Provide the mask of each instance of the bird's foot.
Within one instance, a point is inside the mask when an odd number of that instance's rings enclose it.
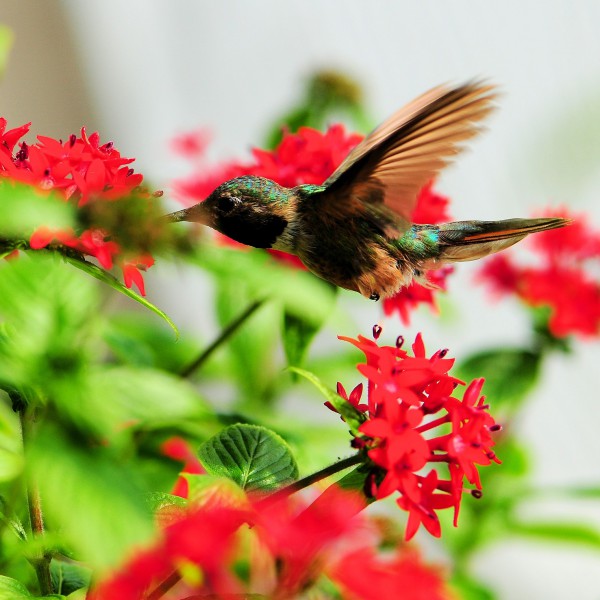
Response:
[[[374,292],[370,295],[370,300],[378,301],[380,299],[380,295],[378,293]]]

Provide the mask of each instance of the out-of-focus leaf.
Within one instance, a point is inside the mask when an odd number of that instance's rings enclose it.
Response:
[[[12,578],[0,575],[0,599],[5,600],[31,600],[33,596],[22,583]]]
[[[499,348],[483,351],[475,354],[460,362],[455,369],[454,375],[468,382],[475,378],[482,377],[486,379],[484,389],[486,395],[494,407],[501,407],[513,412],[519,406],[538,381],[541,359],[540,354],[519,348]]]
[[[195,505],[223,507],[221,506],[240,506],[247,502],[247,496],[239,485],[234,481],[228,477],[218,476],[207,474],[192,474],[184,473],[183,476],[188,482],[188,496],[190,501]]]
[[[86,344],[86,336],[95,322],[98,302],[96,286],[62,263],[60,257],[47,254],[34,253],[7,264],[0,265],[0,318],[4,321],[0,336],[0,380],[15,387],[41,385],[58,378],[67,377],[79,370],[89,348]]]
[[[318,332],[321,328],[322,324],[316,324],[296,315],[288,313],[284,310],[283,321],[283,344],[286,357],[289,366],[302,366],[309,346]]]
[[[318,378],[314,374],[302,369],[294,367],[289,367],[289,370],[297,373],[312,383],[335,408],[343,417],[346,423],[350,428],[352,432],[356,434],[360,425],[365,421],[364,415],[350,404],[350,403],[342,398],[334,391],[327,386]]]
[[[261,426],[239,424],[228,427],[202,445],[199,450],[199,457],[203,465],[209,473],[230,478],[246,491],[256,490],[266,491],[275,489],[297,478],[298,470],[295,460],[285,441],[275,433]]]
[[[245,402],[255,406],[266,404],[272,400],[272,384],[279,370],[274,355],[278,331],[277,322],[278,307],[272,303],[264,303],[235,331],[223,346],[227,349],[225,353],[228,360],[228,374],[233,376],[240,391],[236,400],[238,409],[244,407]],[[217,284],[217,294],[215,300],[215,308],[220,326],[225,328],[235,321],[254,300],[245,283],[228,277],[222,277]]]
[[[22,446],[20,434],[20,427],[16,415],[2,399],[0,391],[0,482],[9,481],[13,479],[20,474],[23,468],[24,464],[22,453]]]
[[[88,587],[91,579],[91,570],[85,566],[77,563],[53,559],[50,565],[50,570],[53,587],[59,594],[68,595],[79,589]]]
[[[4,178],[0,182],[0,238],[15,238],[27,241],[31,235],[38,227],[43,226],[55,230],[64,230],[75,227],[75,209],[73,203],[67,203],[58,196],[38,191],[34,187],[15,183]]]
[[[157,370],[115,366],[90,368],[76,379],[50,384],[53,402],[63,415],[68,415],[71,422],[82,431],[93,432],[98,439],[110,439],[112,443],[129,438],[136,430],[151,430],[172,427],[176,429],[188,420],[202,426],[211,424],[212,414],[190,384],[172,375]]]
[[[151,516],[143,502],[144,490],[138,485],[135,471],[123,465],[123,461],[108,448],[99,446],[90,447],[86,439],[78,436],[71,430],[46,421],[41,423],[34,437],[29,440],[27,459],[28,475],[38,483],[46,517],[50,527],[60,531],[65,543],[83,560],[93,568],[105,569],[118,564],[135,548],[151,541],[154,529]]]
[[[203,244],[198,250],[195,259],[200,266],[222,277],[227,277],[242,284],[257,298],[267,297],[271,300],[280,302],[288,313],[298,316],[317,326],[324,322],[331,310],[332,305],[335,300],[335,294],[329,285],[319,280],[312,274],[277,263],[268,253],[257,249],[236,249],[208,244]]]
[[[457,572],[459,573],[454,573],[449,582],[452,588],[456,589],[461,600],[493,600],[496,598],[496,594],[490,589],[479,581],[475,579],[465,572]]]
[[[600,550],[600,532],[593,528],[583,524],[550,522],[546,523],[516,522],[511,522],[509,525],[509,531],[514,534],[547,542],[574,544],[590,546]]]
[[[173,338],[172,331],[166,327],[163,322],[157,320],[147,314],[121,312],[108,318],[102,333],[105,341],[121,362],[138,367],[153,367],[176,373],[189,361],[189,356],[196,356],[201,350],[199,343],[195,340],[184,336],[177,340]]]
[[[167,314],[131,289],[127,287],[111,274],[97,266],[83,259],[71,257],[64,257],[69,263],[116,290],[134,300],[160,317],[172,328],[178,338],[179,332],[177,327]]]
[[[11,29],[7,25],[0,24],[0,77],[2,77],[6,68],[10,52],[13,42],[14,37]]]
[[[179,496],[174,495],[162,492],[149,492],[145,497],[146,504],[151,511],[153,513],[166,507],[172,506],[181,507],[187,506],[188,500]]]
[[[329,70],[315,72],[306,83],[304,97],[294,108],[276,120],[266,139],[266,147],[273,149],[278,145],[282,138],[283,129],[293,132],[304,126],[322,130],[329,123],[338,121],[342,117],[348,118],[351,122],[353,127],[364,132],[370,130],[373,126],[363,106],[363,95],[360,85],[345,73]]]

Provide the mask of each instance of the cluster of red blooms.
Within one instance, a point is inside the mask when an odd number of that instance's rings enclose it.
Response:
[[[88,137],[83,127],[80,137],[72,134],[65,142],[44,136],[38,136],[38,143],[30,144],[22,141],[14,151],[20,139],[29,132],[30,124],[25,125],[6,131],[6,120],[0,117],[0,177],[34,186],[39,190],[54,191],[68,201],[74,201],[80,207],[91,201],[116,200],[138,190],[143,178],[142,174],[137,174],[128,166],[134,159],[122,157],[111,142],[100,145],[99,133],[93,133]],[[91,228],[79,233],[72,231],[54,231],[40,227],[29,239],[31,249],[41,249],[53,244],[59,244],[95,258],[105,268],[110,270],[115,262],[122,268],[126,286],[131,287],[134,283],[144,295],[144,284],[141,271],[151,266],[155,262],[151,256],[123,256],[117,243],[109,239],[106,233],[99,229]]]
[[[477,465],[489,465],[492,461],[499,462],[491,448],[495,445],[490,433],[500,429],[488,411],[484,396],[480,396],[484,379],[473,380],[464,392],[462,400],[452,396],[456,387],[464,383],[448,374],[455,360],[446,358],[447,350],[441,350],[427,358],[420,333],[412,346],[414,357],[402,349],[403,339],[399,337],[395,346],[379,346],[377,342],[361,336],[356,339],[340,337],[356,346],[365,354],[366,364],[358,364],[358,369],[368,380],[367,404],[360,403],[363,388],[361,383],[348,395],[342,385],[338,383],[338,393],[364,415],[364,419],[353,442],[354,447],[365,449],[374,466],[367,480],[366,492],[377,499],[386,497],[396,491],[401,492],[396,504],[409,513],[405,539],[411,539],[421,524],[434,536],[439,537],[442,529],[435,510],[454,507],[454,526],[456,526],[465,479],[476,488],[472,493],[479,497],[481,488]],[[437,466],[445,464],[446,480],[435,467],[425,473],[428,464]],[[381,328],[377,325],[374,329],[375,340],[380,336]]]
[[[539,266],[520,266],[505,252],[487,260],[480,272],[481,279],[490,285],[497,295],[515,294],[529,306],[546,306],[550,308],[549,329],[554,336],[560,338],[573,334],[585,336],[597,336],[600,332],[600,285],[597,274],[600,267],[600,231],[594,231],[588,224],[584,215],[571,215],[565,209],[544,215],[570,218],[574,221],[567,227],[537,234],[531,239],[529,248],[537,255]]]
[[[365,504],[358,494],[332,487],[310,505],[288,498],[269,505],[251,501],[193,504],[178,512],[170,511],[159,542],[152,548],[138,553],[123,569],[96,585],[90,597],[94,600],[137,600],[151,593],[153,598],[162,597],[162,592],[169,598],[228,597],[252,593],[275,599],[296,597],[317,583],[323,573],[350,600],[390,600],[400,597],[406,600],[449,600],[450,596],[438,571],[423,564],[417,553],[399,548],[392,557],[381,558],[376,549],[380,536],[372,522],[359,513]],[[242,563],[247,563],[246,577],[237,577]],[[166,519],[159,514],[161,524]]]
[[[294,187],[301,184],[322,184],[334,171],[348,154],[362,139],[363,135],[347,133],[340,123],[329,127],[325,133],[306,127],[301,127],[296,134],[285,133],[281,142],[273,151],[253,149],[252,154],[254,160],[248,163],[232,162],[212,169],[210,175],[194,175],[174,183],[174,192],[185,203],[192,204],[203,200],[220,184],[230,179],[244,175],[253,175],[268,178],[285,187]],[[453,269],[449,267],[430,273],[431,287],[425,287],[415,282],[382,303],[386,316],[397,312],[404,323],[408,325],[410,312],[421,304],[427,304],[436,309],[434,294],[436,289],[445,289],[445,279]],[[450,220],[447,211],[448,199],[435,192],[430,183],[420,191],[413,217],[413,222],[434,224]],[[195,162],[203,156],[207,143],[206,132],[200,131],[177,137],[173,145],[175,150]],[[271,249],[271,254],[277,258],[299,268],[304,268],[297,257]]]

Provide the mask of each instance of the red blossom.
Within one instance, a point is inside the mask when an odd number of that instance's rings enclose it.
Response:
[[[569,335],[596,336],[600,333],[600,285],[596,273],[600,267],[600,232],[592,230],[585,215],[571,215],[565,210],[546,212],[544,216],[558,216],[572,219],[573,223],[568,227],[537,234],[530,243],[530,248],[534,251],[537,264],[533,266],[518,264],[506,254],[492,257],[485,262],[478,277],[487,284],[495,295],[514,294],[527,305],[535,307],[546,306],[551,310],[548,325],[550,332],[558,339]]]
[[[177,437],[171,437],[162,444],[161,449],[164,455],[184,463],[181,473],[200,474],[207,473],[199,460],[196,454],[187,442],[183,438]],[[189,493],[189,485],[187,479],[180,475],[177,480],[171,493],[180,497],[187,498]]]
[[[314,502],[307,507],[301,502],[290,498],[258,510],[255,523],[257,534],[266,545],[279,565],[279,574],[277,588],[271,595],[276,598],[294,597],[301,588],[316,577],[323,568],[328,550],[336,543],[352,534],[357,524],[354,519],[365,506],[365,500],[358,494],[332,486]]]
[[[398,549],[393,556],[384,558],[375,554],[372,548],[364,548],[344,555],[330,572],[331,578],[339,584],[344,592],[343,597],[349,600],[411,600],[449,600],[453,597],[445,585],[440,572],[424,564],[416,552]]]
[[[96,585],[90,595],[91,600],[138,600],[179,569],[187,565],[195,567],[200,570],[202,582],[201,591],[208,593],[216,591],[220,593],[238,593],[242,590],[228,567],[231,554],[234,548],[234,535],[241,525],[249,519],[247,513],[243,509],[227,507],[192,507],[184,516],[166,526],[162,533],[162,538],[152,548],[139,552],[123,569]]]
[[[65,141],[39,135],[35,144],[20,143],[17,152],[12,155],[18,142],[29,130],[30,123],[5,132],[6,120],[0,117],[0,177],[34,186],[42,191],[53,191],[66,200],[75,201],[80,208],[91,201],[112,201],[128,195],[138,189],[143,179],[142,174],[137,174],[128,166],[135,159],[122,157],[111,141],[101,145],[99,133],[86,134],[85,128],[81,129],[80,136],[72,135]],[[111,268],[115,262],[123,269],[126,286],[131,287],[134,283],[144,295],[144,285],[141,271],[153,263],[151,257],[124,256],[118,244],[110,239],[107,233],[99,229],[91,228],[76,234],[72,231],[53,231],[43,227],[31,234],[30,245],[31,249],[39,249],[54,245],[64,246],[93,257],[105,268]]]
[[[361,135],[347,133],[341,124],[331,125],[325,133],[306,127],[301,127],[297,133],[285,133],[280,143],[273,151],[252,149],[253,161],[247,163],[234,161],[209,170],[208,176],[202,169],[202,175],[196,175],[174,182],[174,193],[185,205],[191,205],[205,199],[220,184],[230,179],[244,175],[253,175],[268,178],[283,186],[292,187],[302,184],[322,184],[341,163],[347,155],[362,139]],[[447,267],[428,273],[429,285],[414,282],[383,302],[383,308],[386,315],[398,313],[403,323],[408,324],[411,311],[423,303],[429,305],[433,310],[437,310],[435,299],[436,290],[446,290],[446,279],[453,269]],[[412,217],[414,222],[434,224],[450,220],[448,212],[449,199],[433,190],[433,182],[429,182],[420,191]],[[296,268],[305,268],[298,258],[280,251],[268,250],[276,259]],[[195,133],[191,132],[189,140],[181,142],[181,136],[177,138],[178,149],[186,145],[195,147]],[[188,157],[194,160],[197,156],[194,151],[186,152]],[[218,235],[229,243],[237,244],[224,236]]]
[[[343,340],[352,343],[364,352],[367,362],[356,367],[368,380],[368,411],[362,413],[367,419],[359,428],[352,446],[365,449],[373,465],[369,491],[377,498],[383,498],[397,491],[400,495],[397,504],[409,513],[405,539],[410,539],[422,523],[433,536],[442,535],[436,510],[454,507],[456,524],[465,479],[477,488],[481,488],[477,467],[499,461],[491,449],[494,444],[490,433],[498,429],[481,394],[483,379],[472,381],[460,400],[453,395],[456,387],[463,383],[448,374],[455,360],[446,358],[447,350],[441,350],[428,357],[420,333],[412,346],[413,356],[402,348],[402,339],[394,346],[386,346],[360,336],[356,339],[339,336]],[[337,391],[356,408],[359,398],[348,399],[341,385]],[[438,469],[445,466],[446,479]]]
[[[191,506],[177,515],[174,521],[163,521],[160,537],[152,547],[140,551],[120,569],[94,585],[90,596],[91,600],[139,600],[168,578],[177,582],[168,595],[172,600],[258,593],[273,599],[297,598],[318,583],[322,575],[346,592],[348,598],[395,598],[400,591],[410,600],[447,598],[442,579],[437,571],[423,564],[416,553],[399,546],[394,555],[384,558],[376,553],[382,535],[364,513],[365,502],[361,495],[332,485],[309,506],[304,499],[287,497],[271,503],[260,500],[225,506]],[[171,440],[167,445],[168,452],[178,455],[188,453],[178,440]],[[192,572],[198,575],[178,582],[178,575]],[[246,577],[239,578],[240,565],[247,565]],[[363,592],[368,580],[371,592]]]

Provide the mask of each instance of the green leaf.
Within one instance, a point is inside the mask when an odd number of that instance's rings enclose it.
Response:
[[[247,500],[246,494],[235,481],[227,477],[217,476],[206,474],[192,474],[186,473],[182,475],[188,482],[188,496],[190,501],[197,505],[208,506],[242,506]]]
[[[15,238],[26,241],[36,229],[42,226],[58,230],[63,230],[75,227],[75,206],[71,203],[67,203],[57,195],[42,192],[31,186],[16,183],[3,178],[0,182],[0,238]]]
[[[309,346],[320,329],[322,324],[317,324],[308,321],[304,318],[291,314],[284,311],[283,322],[283,344],[286,357],[289,366],[300,366],[302,365]]]
[[[541,357],[538,353],[519,348],[500,348],[483,351],[472,355],[457,366],[454,372],[455,376],[468,382],[474,378],[485,377],[484,391],[492,406],[497,407],[501,406],[510,411],[516,410],[527,395],[535,386],[539,377]]]
[[[363,496],[367,504],[373,503],[376,499],[373,497],[368,497],[364,495],[365,482],[369,471],[362,465],[360,465],[339,479],[334,485],[345,490],[352,490],[360,492]]]
[[[46,421],[41,423],[34,437],[30,437],[27,456],[28,476],[38,484],[49,530],[59,531],[64,543],[73,550],[80,559],[89,563],[92,568],[107,568],[116,566],[137,547],[149,543],[153,536],[154,528],[152,517],[143,502],[144,491],[138,483],[135,471],[125,465],[123,459],[108,447],[90,445],[85,438],[70,429]]]
[[[203,444],[199,450],[199,457],[203,465],[209,473],[230,478],[245,490],[272,490],[297,478],[298,470],[295,460],[285,441],[275,433],[261,426],[238,424],[226,428]]]
[[[61,594],[66,595],[70,594],[79,589],[88,587],[91,579],[92,570],[85,566],[77,563],[53,559],[50,565],[50,571],[54,590]]]
[[[153,312],[164,320],[173,330],[178,338],[179,334],[177,327],[167,314],[131,289],[127,287],[111,274],[97,266],[81,258],[64,257],[69,263],[100,281],[108,285],[119,292],[127,296]]]
[[[145,497],[146,504],[152,513],[154,513],[164,508],[173,506],[176,507],[186,507],[188,503],[188,500],[179,496],[162,492],[149,492]]]
[[[70,376],[81,368],[90,349],[86,344],[86,336],[96,322],[98,299],[97,289],[90,281],[80,277],[54,254],[32,253],[26,257],[0,265],[0,316],[4,321],[0,334],[0,381],[15,388],[39,385],[46,388],[48,382]]]
[[[11,29],[7,26],[0,24],[0,77],[2,77],[6,68],[10,51],[12,47],[14,37]]]
[[[462,572],[458,572],[453,574],[450,580],[450,585],[459,592],[459,598],[462,600],[493,600],[497,597],[492,590],[474,578],[469,574]]]
[[[24,465],[20,427],[17,416],[9,407],[8,404],[0,400],[0,482],[10,481],[20,474]]]
[[[32,596],[25,586],[20,582],[12,578],[0,575],[0,599],[5,600],[31,600]]]
[[[600,550],[600,532],[593,528],[582,524],[549,522],[551,523],[534,523],[512,522],[508,524],[508,528],[511,533],[548,542],[573,544],[590,546]]]
[[[288,313],[300,317],[317,326],[323,323],[331,311],[336,295],[330,285],[323,282],[308,272],[280,264],[266,252],[256,249],[247,250],[233,249],[222,246],[203,244],[198,249],[195,259],[199,265],[221,277],[229,278],[239,285],[243,284],[255,298],[266,298],[280,302]]]
[[[346,423],[350,428],[353,434],[357,434],[359,426],[365,421],[365,416],[347,401],[340,397],[337,393],[328,387],[315,375],[308,371],[294,367],[289,367],[289,370],[297,373],[311,382],[336,409],[344,419]]]
[[[172,332],[163,321],[159,321],[146,312],[120,312],[110,316],[104,325],[102,333],[104,339],[120,362],[138,367],[154,367],[174,373],[179,372],[192,356],[197,356],[201,349],[199,342],[195,338],[183,336],[178,340],[174,339]]]

